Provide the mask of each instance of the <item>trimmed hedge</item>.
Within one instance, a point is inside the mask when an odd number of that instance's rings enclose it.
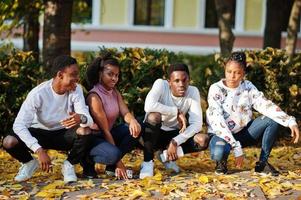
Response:
[[[86,93],[86,81],[84,80],[87,64],[98,55],[106,51],[110,51],[120,63],[121,67],[121,78],[118,84],[118,87],[129,106],[136,116],[143,114],[144,100],[154,81],[158,78],[167,78],[167,70],[170,63],[184,62],[189,66],[191,74],[192,84],[198,87],[203,100],[206,100],[208,90],[210,85],[223,77],[223,59],[216,55],[200,56],[181,54],[177,54],[163,49],[159,50],[135,48],[125,48],[120,51],[116,49],[109,49],[102,47],[99,52],[93,53],[84,58],[85,62],[80,64],[81,78],[81,82]],[[294,115],[299,121],[301,117],[301,54],[297,54],[290,62],[288,57],[283,50],[269,48],[259,51],[246,51],[248,63],[250,63],[250,71],[247,76],[258,88],[264,92],[267,97],[277,104],[290,115]],[[23,52],[15,50],[12,46],[2,46],[0,50],[0,111],[2,134],[11,129],[12,124],[21,104],[30,90],[39,83],[47,78],[40,64],[35,62],[34,58],[30,52]],[[202,104],[204,112],[206,104]]]
[[[13,122],[19,110],[22,103],[25,99],[28,92],[43,80],[44,73],[40,64],[35,60],[34,55],[30,52],[24,52],[17,50],[11,45],[4,45],[0,47],[0,114],[0,125],[1,127],[0,136],[6,133],[11,130]]]

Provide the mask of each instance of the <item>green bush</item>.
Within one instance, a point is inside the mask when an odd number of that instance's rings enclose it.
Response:
[[[22,103],[26,97],[27,93],[34,87],[43,80],[44,73],[43,72],[40,64],[36,62],[34,57],[31,52],[24,52],[14,49],[12,45],[4,45],[0,47],[0,111],[0,123],[1,129],[0,136],[6,133],[11,130],[14,119],[15,118]]]
[[[248,79],[252,81],[257,88],[263,91],[267,98],[271,100],[282,108],[287,113],[294,116],[299,120],[301,119],[301,53],[295,55],[291,61],[284,50],[275,49],[271,48],[266,49],[261,51],[247,51],[248,58],[248,62],[252,64],[250,66],[251,70],[248,75]]]

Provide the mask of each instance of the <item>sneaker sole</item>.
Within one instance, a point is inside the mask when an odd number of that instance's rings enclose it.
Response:
[[[215,171],[215,174],[218,175],[227,175],[227,171],[226,173],[218,172]]]
[[[270,176],[268,175],[272,176],[276,176],[275,177],[280,175],[280,173],[278,174],[274,174],[270,172],[266,173],[267,172],[254,172],[257,174],[263,176]]]
[[[142,176],[142,178],[139,174],[139,179],[143,179],[149,177],[153,177],[154,175],[151,176],[151,175]]]
[[[66,180],[68,181],[64,180],[65,185],[66,184],[70,183],[74,183],[78,181],[76,180]]]

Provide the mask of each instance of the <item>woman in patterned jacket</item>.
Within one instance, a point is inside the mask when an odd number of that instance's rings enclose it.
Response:
[[[233,149],[236,167],[242,167],[243,161],[243,152],[242,147],[244,147],[258,143],[262,139],[261,152],[258,163],[256,161],[255,172],[264,173],[271,173],[275,176],[280,174],[272,165],[268,163],[268,159],[277,135],[279,124],[290,128],[293,139],[293,143],[297,143],[299,138],[299,130],[295,118],[288,115],[272,102],[264,97],[263,93],[259,91],[251,82],[244,79],[246,68],[246,57],[244,52],[233,52],[225,65],[225,78],[211,85],[208,95],[208,102],[209,106],[206,112],[208,128],[208,132],[212,137],[209,145],[212,159],[216,162],[216,174],[227,174],[227,160],[231,149]],[[258,111],[262,115],[253,120],[253,115],[252,108]]]

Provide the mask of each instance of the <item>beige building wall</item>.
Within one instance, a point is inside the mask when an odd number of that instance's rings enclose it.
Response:
[[[127,23],[126,19],[127,19],[128,4],[128,0],[101,0],[101,12],[100,21],[102,25],[123,25]]]
[[[265,22],[262,22],[263,16],[263,1],[261,0],[245,0],[245,20],[244,29],[247,31],[261,31],[262,24]]]
[[[174,14],[173,16],[174,20],[173,24],[175,28],[194,28],[197,26],[198,8],[198,0],[174,0]]]

